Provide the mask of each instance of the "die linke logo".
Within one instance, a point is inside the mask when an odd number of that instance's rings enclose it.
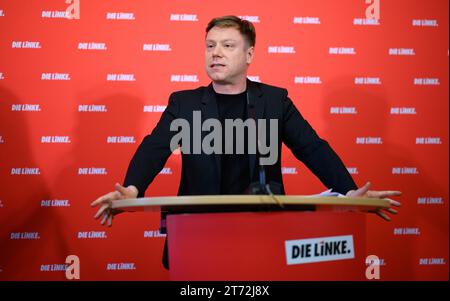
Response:
[[[279,53],[294,54],[296,53],[295,48],[292,46],[268,46],[268,53]]]
[[[43,272],[55,272],[66,271],[68,265],[64,264],[42,264],[40,267],[40,271]]]
[[[420,235],[420,229],[416,227],[410,227],[412,228],[406,227],[402,228],[394,228],[393,233],[395,235]]]
[[[317,76],[295,76],[294,81],[295,84],[322,84],[321,78]]]
[[[68,136],[42,136],[41,139],[41,143],[58,143],[67,144],[71,143],[70,137]]]
[[[0,134],[0,144],[4,143],[3,135],[2,137]]]
[[[442,144],[442,141],[440,137],[416,137],[416,144]]]
[[[417,204],[424,205],[443,205],[444,203],[444,201],[442,197],[418,197],[417,202]]]
[[[136,140],[134,136],[108,136],[106,139],[107,143],[118,144],[131,144],[136,143]]]
[[[81,42],[79,43],[78,44],[78,50],[100,50],[104,51],[108,49],[107,48],[106,43],[92,42]]]
[[[354,18],[353,21],[353,25],[358,26],[379,26],[380,24],[379,20],[378,19],[370,18]]]
[[[246,77],[252,81],[257,82],[261,82],[260,76],[256,75],[250,75]]]
[[[3,72],[0,72],[0,80],[3,80],[4,78]]]
[[[438,78],[414,78],[414,85],[440,85],[440,83]]]
[[[297,169],[296,171],[296,167],[282,167],[282,174],[290,174],[294,175],[298,174]]]
[[[381,85],[381,79],[378,77],[355,77],[354,80],[354,84],[357,85]]]
[[[71,80],[70,75],[69,73],[42,73],[41,78],[41,80],[46,80],[63,81],[67,81]]]
[[[419,174],[417,167],[393,167],[392,170],[392,174],[394,175],[398,175],[413,174],[411,175]]]
[[[70,207],[70,201],[68,200],[61,200],[56,199],[52,200],[41,200],[40,206],[43,207]]]
[[[167,106],[165,105],[144,105],[143,110],[143,112],[158,113],[164,112]]]
[[[419,265],[445,265],[446,263],[445,259],[443,258],[419,258]]]
[[[380,137],[356,137],[356,144],[383,144],[382,138]]]
[[[388,53],[389,55],[398,56],[414,56],[415,54],[415,50],[412,48],[389,48]]]
[[[106,268],[106,270],[136,270],[136,268],[135,263],[107,263]]]
[[[13,240],[35,240],[40,239],[40,235],[39,232],[14,232],[10,234],[10,239]]]
[[[198,82],[199,80],[197,75],[171,75],[170,80],[172,82]]]
[[[161,44],[155,43],[157,44],[144,44],[143,47],[143,51],[147,51],[162,52],[168,52],[172,51],[170,44]]]
[[[41,108],[39,104],[12,104],[11,109],[11,111],[24,111],[37,112],[41,111]]]
[[[109,81],[136,81],[134,74],[107,74],[106,80]]]
[[[390,110],[390,114],[393,115],[415,115],[417,114],[416,109],[415,107],[391,107]]]
[[[64,271],[66,279],[71,280],[76,279],[80,279],[80,260],[78,256],[74,255],[70,255],[66,257],[66,259],[65,264],[42,264],[40,267],[40,271],[43,272],[60,272]]]
[[[41,173],[39,168],[32,168],[27,167],[23,168],[12,168],[11,171],[11,175],[40,175]]]
[[[377,258],[373,258],[371,257],[375,255],[372,255],[367,257],[365,262],[367,266],[371,265],[386,266],[386,262],[384,258],[380,258],[376,257]]]
[[[413,19],[412,22],[412,26],[427,27],[438,27],[438,23],[437,20],[433,19]]]
[[[170,21],[186,21],[197,22],[198,20],[197,15],[195,14],[171,14],[170,17]]]
[[[106,232],[104,231],[79,231],[77,235],[77,238],[80,239],[106,239],[107,237]]]
[[[42,18],[59,19],[67,19],[69,15],[67,11],[42,11],[41,16]]]
[[[354,258],[353,235],[344,235],[346,236],[323,237],[307,239],[285,241],[285,250],[287,262],[288,265],[309,263],[341,260]]]
[[[91,167],[89,168],[79,168],[78,171],[78,175],[107,175],[107,171],[106,168]]]
[[[359,174],[358,169],[357,167],[347,167],[348,172],[351,174]]]
[[[159,173],[159,174],[164,175],[172,175],[172,171],[170,167],[166,167],[168,168],[163,168]]]
[[[152,238],[165,237],[168,235],[160,233],[160,230],[148,230],[144,231],[144,238]]]
[[[106,19],[109,20],[135,20],[135,18],[134,13],[130,12],[108,12],[106,15]]]
[[[337,114],[344,115],[348,114],[350,115],[354,115],[358,113],[355,107],[330,107],[330,114]]]
[[[296,24],[308,24],[317,25],[321,24],[320,18],[318,17],[294,17],[293,19],[293,23]]]
[[[351,47],[330,47],[329,50],[329,54],[332,55],[356,55],[356,51],[355,48]]]
[[[12,48],[23,49],[41,49],[41,45],[39,41],[12,41]]]
[[[6,16],[5,15],[3,10],[0,10],[0,17]]]
[[[78,112],[108,112],[107,107],[106,105],[82,104],[80,105],[78,105]]]
[[[237,16],[243,20],[246,20],[252,23],[260,23],[260,19],[259,16],[250,16],[244,15],[246,16]]]

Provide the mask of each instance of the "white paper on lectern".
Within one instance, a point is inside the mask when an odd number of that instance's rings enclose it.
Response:
[[[318,194],[309,195],[309,197],[346,197],[346,196],[340,193],[336,192],[332,192],[332,189],[328,189],[328,190],[322,192]]]

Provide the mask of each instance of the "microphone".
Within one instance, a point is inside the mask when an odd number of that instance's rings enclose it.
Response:
[[[257,156],[258,166],[258,182],[253,182],[251,183],[246,191],[246,194],[255,195],[267,195],[282,194],[281,189],[281,184],[273,181],[269,181],[269,183],[266,182],[266,174],[264,166],[260,164],[259,160],[259,156]]]
[[[259,182],[252,182],[247,189],[246,194],[255,195],[269,195],[282,209],[285,206],[278,199],[275,195],[276,194],[281,195],[281,186],[279,183],[272,181],[266,184],[266,177],[265,170],[264,166],[260,164],[258,156],[257,156],[259,172]]]

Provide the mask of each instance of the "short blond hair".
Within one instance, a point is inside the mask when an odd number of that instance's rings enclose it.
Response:
[[[254,25],[250,22],[242,19],[236,16],[230,15],[214,18],[209,22],[206,28],[206,34],[214,27],[224,28],[231,27],[236,28],[242,35],[247,43],[251,47],[255,46],[256,38],[256,33]]]

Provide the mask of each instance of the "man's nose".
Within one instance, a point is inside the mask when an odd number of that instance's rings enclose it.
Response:
[[[221,57],[222,55],[222,51],[221,47],[217,45],[218,46],[215,46],[212,53],[213,57]]]

